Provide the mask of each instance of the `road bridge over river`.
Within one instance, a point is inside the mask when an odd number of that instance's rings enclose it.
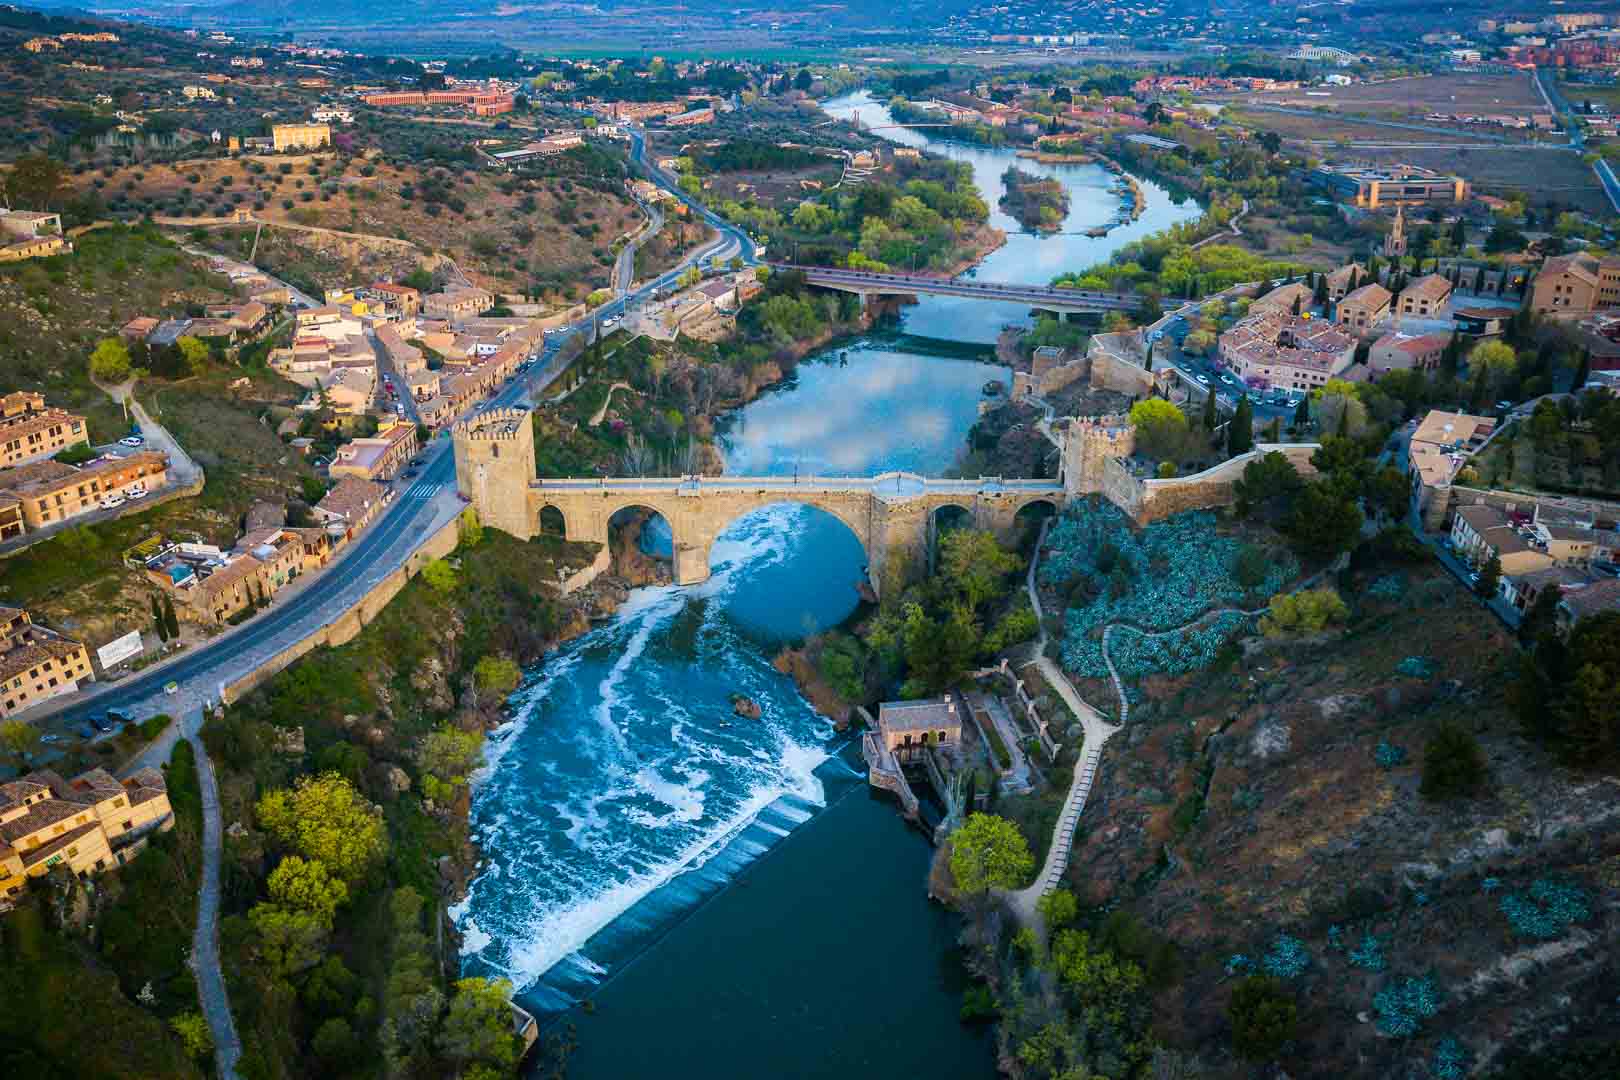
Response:
[[[1080,313],[1137,312],[1142,306],[1144,298],[1135,294],[1073,289],[1049,286],[991,282],[966,278],[949,278],[773,263],[773,270],[801,272],[810,285],[858,294],[864,297],[898,295],[934,295],[1025,304],[1030,308],[1057,313]]]
[[[589,479],[534,479],[533,429],[525,412],[500,409],[455,426],[454,437],[458,485],[475,506],[483,522],[523,538],[558,529],[569,540],[608,544],[612,519],[626,509],[646,509],[663,516],[673,535],[675,581],[686,586],[709,578],[711,545],[736,518],[775,503],[794,502],[816,507],[840,519],[862,543],[876,589],[898,574],[902,580],[925,560],[944,509],[955,507],[966,515],[957,519],[1012,541],[1019,527],[1020,512],[1034,505],[1054,512],[1066,504],[1066,491],[1058,481],[990,478],[966,479],[928,478],[898,471],[871,477],[704,477]]]

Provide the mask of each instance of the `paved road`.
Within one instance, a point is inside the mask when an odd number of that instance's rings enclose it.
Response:
[[[664,223],[662,211],[656,204],[644,207],[649,216],[647,223],[621,250],[615,264],[614,283],[614,291],[620,293],[628,292],[633,281],[635,256],[640,247],[660,231]]]
[[[1601,158],[1594,164],[1594,169],[1612,206],[1616,211],[1620,213],[1620,179],[1617,179],[1615,173],[1607,160]]]
[[[221,893],[221,868],[223,825],[215,773],[199,734],[203,719],[200,709],[183,719],[184,734],[194,753],[201,791],[203,812],[203,870],[190,962],[197,981],[200,1004],[213,1036],[217,1069],[223,1080],[236,1080],[235,1065],[241,1054],[241,1046],[230,1007],[219,955],[218,924]]]

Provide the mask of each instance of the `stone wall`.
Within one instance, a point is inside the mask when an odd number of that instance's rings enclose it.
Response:
[[[1141,526],[1190,510],[1207,509],[1228,505],[1234,501],[1234,485],[1247,465],[1264,453],[1281,452],[1303,473],[1312,476],[1315,471],[1309,460],[1319,444],[1259,444],[1251,451],[1199,473],[1185,477],[1145,479],[1134,477],[1119,460],[1111,460],[1105,473],[1104,494],[1123,509]]]
[[[386,576],[343,613],[308,636],[274,655],[252,671],[222,688],[222,703],[231,704],[306,654],[323,645],[338,646],[355,638],[388,604],[425,565],[452,552],[459,542],[459,517],[450,520],[410,554],[402,565]]]
[[[1146,368],[1147,352],[1140,331],[1094,335],[1088,349],[1090,365],[1090,382],[1093,389],[1103,389],[1138,397],[1149,396],[1155,385],[1154,375]]]
[[[611,567],[612,557],[607,545],[603,543],[592,563],[568,576],[559,585],[559,590],[562,596],[568,596],[591,584],[603,573]]]

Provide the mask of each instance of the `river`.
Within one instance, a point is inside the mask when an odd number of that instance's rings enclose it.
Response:
[[[860,757],[769,663],[782,644],[841,622],[855,609],[865,562],[860,542],[834,517],[812,508],[782,503],[738,519],[713,547],[711,580],[699,586],[638,589],[616,616],[538,664],[509,702],[511,721],[491,736],[474,794],[471,829],[488,862],[453,916],[463,933],[466,971],[511,978],[521,1002],[547,1019],[566,1013],[579,1032],[569,1077],[764,1075],[821,1079],[857,1075],[986,1078],[993,1070],[988,1037],[956,1022],[961,989],[952,917],[924,899],[929,844],[882,799],[867,792]],[[988,380],[1009,378],[987,349],[1002,325],[1028,316],[1004,305],[925,297],[899,324],[809,357],[787,380],[719,425],[728,473],[870,473],[899,468],[936,474],[954,463]],[[1118,212],[1105,169],[1021,162],[1021,167],[1060,177],[1071,192],[1070,223],[1056,236],[1025,234],[996,210],[991,219],[1010,236],[976,271],[991,280],[1038,281],[1107,256],[1119,243],[1197,213],[1150,184],[1144,219],[1098,240],[1077,234]],[[992,207],[1012,151],[929,143],[929,148],[969,161]],[[731,694],[751,696],[764,710],[759,721],[732,716]],[[880,110],[854,94],[842,106]],[[918,132],[887,133],[917,145]]]

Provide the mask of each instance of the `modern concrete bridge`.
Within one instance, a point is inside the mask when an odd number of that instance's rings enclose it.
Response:
[[[1066,505],[1066,492],[1058,481],[927,478],[907,473],[888,473],[873,477],[706,477],[594,479],[534,479],[533,434],[526,412],[494,411],[458,425],[454,430],[457,482],[485,523],[525,539],[559,526],[566,539],[608,544],[611,519],[625,509],[643,508],[661,514],[673,533],[675,580],[683,586],[708,579],[712,544],[738,517],[770,505],[791,501],[816,507],[840,519],[863,544],[874,589],[902,583],[924,566],[940,512],[950,506],[963,511],[973,527],[987,529],[1008,540],[1015,539],[1019,512],[1040,503],[1055,511]]]
[[[1142,308],[1143,298],[1135,294],[1104,292],[1035,285],[1025,285],[910,274],[881,273],[866,271],[772,263],[774,270],[802,272],[808,283],[820,287],[859,294],[863,297],[894,295],[936,295],[1019,303],[1035,309],[1057,313],[1081,313],[1134,312]]]

